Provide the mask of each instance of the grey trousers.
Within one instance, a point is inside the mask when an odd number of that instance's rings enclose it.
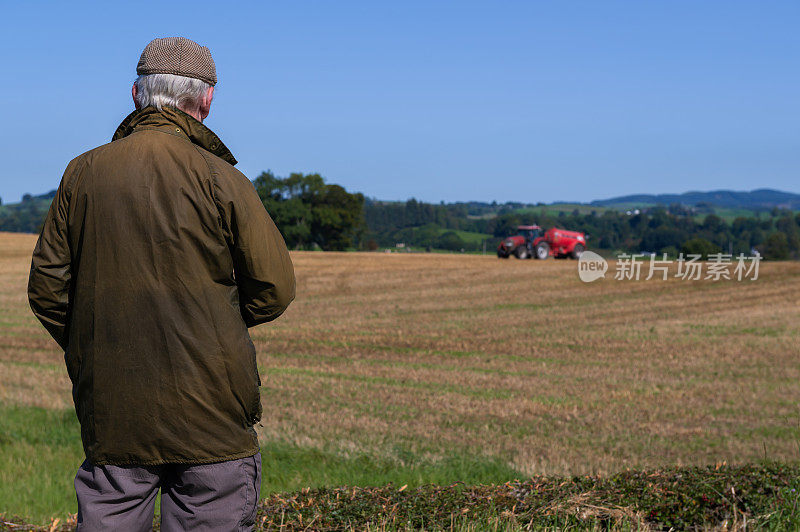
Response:
[[[161,488],[161,531],[168,532],[189,530],[196,531],[237,531],[250,530],[254,527],[261,482],[261,454],[229,461],[197,465],[174,464],[154,466],[95,466],[85,460],[75,476],[75,487],[78,503],[77,530],[86,532],[103,531],[150,531],[152,527],[157,493]]]

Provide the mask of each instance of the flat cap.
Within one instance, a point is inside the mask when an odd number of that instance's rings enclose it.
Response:
[[[161,73],[178,75],[202,80],[213,86],[217,83],[217,78],[215,65],[208,48],[184,37],[155,38],[144,48],[137,66],[137,74],[141,75]]]

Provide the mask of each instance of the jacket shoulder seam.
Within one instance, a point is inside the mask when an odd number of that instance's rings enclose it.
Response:
[[[211,183],[210,191],[217,211],[218,217],[221,227],[226,233],[231,234],[231,231],[226,222],[222,210],[221,205],[214,188],[219,185],[217,178],[219,174],[209,157],[209,155],[213,155],[197,145],[193,144],[194,147],[199,153],[205,162],[209,171]]]
[[[73,169],[65,178],[65,195],[68,200],[72,198],[72,193],[76,185],[76,177],[87,165],[87,158],[85,152],[74,159],[75,165]]]

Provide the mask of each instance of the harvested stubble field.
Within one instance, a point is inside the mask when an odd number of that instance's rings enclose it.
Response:
[[[266,451],[264,494],[303,487],[341,484],[494,482],[532,475],[608,474],[634,468],[750,462],[767,459],[794,462],[800,453],[800,263],[762,263],[757,281],[614,281],[612,263],[607,279],[584,285],[577,277],[576,262],[499,260],[493,256],[293,252],[298,282],[297,299],[278,321],[251,330],[262,374],[264,417],[258,429]],[[0,458],[0,482],[15,489],[0,489],[1,511],[39,518],[71,511],[70,481],[80,453],[63,355],[29,311],[25,290],[34,235],[0,234],[0,401],[6,433],[0,440],[6,458]],[[29,428],[32,419],[51,428]],[[45,458],[35,451],[44,445],[50,454]],[[38,503],[37,494],[50,494]]]

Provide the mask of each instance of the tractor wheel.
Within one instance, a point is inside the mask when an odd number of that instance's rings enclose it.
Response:
[[[498,258],[504,259],[508,259],[509,258],[509,254],[503,253],[499,251],[497,253]]]
[[[524,246],[518,246],[515,251],[515,256],[519,259],[527,259],[528,257],[528,252],[526,247]]]
[[[576,244],[571,253],[571,257],[574,259],[579,259],[585,248],[582,244]]]
[[[546,242],[539,242],[536,246],[535,250],[535,254],[536,258],[540,260],[544,260],[548,258],[550,253],[550,245]]]

